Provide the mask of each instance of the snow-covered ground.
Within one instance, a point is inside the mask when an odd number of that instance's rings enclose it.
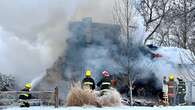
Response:
[[[136,106],[132,107],[127,106],[113,107],[105,107],[101,108],[91,107],[86,106],[82,107],[59,107],[61,108],[48,107],[40,106],[42,107],[37,107],[23,108],[15,107],[4,109],[5,110],[93,110],[91,109],[96,110],[195,110],[195,106],[183,106],[167,107],[134,107]]]

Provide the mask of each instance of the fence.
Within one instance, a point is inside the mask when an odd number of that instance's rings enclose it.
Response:
[[[29,93],[32,95],[32,99],[28,100],[31,104],[36,105],[54,105],[56,109],[59,105],[59,98],[58,87],[57,87],[52,91],[32,91],[28,92],[22,91],[0,91],[0,106],[17,106],[19,101],[19,98],[18,98],[20,94]]]

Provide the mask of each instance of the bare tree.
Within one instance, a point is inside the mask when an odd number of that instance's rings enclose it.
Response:
[[[161,25],[164,19],[168,14],[171,9],[171,5],[168,3],[172,0],[141,0],[141,1],[138,8],[137,8],[140,13],[143,17],[145,22],[145,31],[148,32],[149,32],[149,34],[146,38],[144,42],[144,44],[146,44],[148,40],[152,39],[152,37]]]
[[[195,60],[195,56],[193,52],[189,51],[184,51],[186,52],[181,52],[180,59],[182,63],[180,64],[178,70],[180,70],[180,71],[179,75],[186,79],[186,80],[191,81],[195,81],[195,70],[194,66],[195,68],[195,62],[194,64]],[[188,62],[187,64],[185,63]]]
[[[6,91],[15,89],[18,85],[16,85],[15,80],[15,78],[13,76],[9,75],[7,75],[0,73],[0,91]]]
[[[133,65],[133,64],[129,62],[132,60],[132,55],[131,51],[133,47],[133,40],[132,42],[133,37],[131,33],[133,33],[136,29],[135,23],[134,16],[136,16],[135,8],[134,8],[133,4],[133,0],[115,0],[115,4],[113,12],[113,15],[115,23],[120,25],[121,27],[122,33],[120,39],[120,43],[121,51],[120,49],[121,56],[118,56],[117,61],[118,63],[119,59],[121,62],[120,62],[123,68],[124,66],[127,71],[129,78],[128,77],[130,96],[130,103],[132,106],[132,84],[135,77],[135,73],[134,75],[131,70]],[[124,62],[124,59],[120,60],[121,58],[125,58],[127,61],[128,62]]]
[[[177,74],[189,80],[195,80],[195,0],[141,0],[139,7],[137,8],[143,17],[145,22],[145,26],[146,30],[145,31],[149,32],[149,34],[146,38],[144,43],[146,44],[148,40],[149,41],[160,46],[168,46],[177,47],[185,49],[185,51],[181,51],[181,53],[180,57],[181,63],[177,69],[181,72]]]
[[[187,71],[185,74],[187,73],[188,75],[188,80],[192,80],[195,81],[195,46],[195,39],[194,35],[195,29],[195,1],[193,0],[181,0],[179,5],[178,3],[177,6],[177,12],[179,12],[176,21],[177,21],[174,30],[175,28],[175,33],[177,33],[177,36],[174,41],[177,41],[177,43],[175,42],[173,43],[178,44],[175,46],[182,48],[187,49],[190,51],[183,54],[185,54],[185,58],[187,58],[188,59],[181,58],[182,62],[183,60],[183,65],[185,66],[185,70]],[[186,60],[190,61],[190,64],[187,65],[185,64]],[[175,35],[174,33],[173,35]]]
[[[145,22],[146,31],[150,32],[150,33],[145,40],[145,44],[149,39],[152,39],[155,43],[159,45],[170,46],[174,46],[186,49],[193,48],[191,47],[194,41],[195,29],[194,30],[195,24],[195,1],[193,0],[145,0],[141,0],[140,5],[141,6],[137,8],[143,17]]]
[[[195,8],[195,1],[193,0],[180,0],[179,2],[176,0],[174,0],[172,7],[171,13],[169,13],[168,17],[163,21],[170,25],[169,29],[169,36],[167,36],[170,40],[165,42],[169,42],[170,45],[168,46],[174,46],[186,49],[190,49],[189,48],[192,42],[194,30],[194,28],[195,16],[194,18],[195,12],[193,11]]]

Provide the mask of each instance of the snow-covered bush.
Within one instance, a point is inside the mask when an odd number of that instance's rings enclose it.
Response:
[[[4,91],[11,90],[15,89],[17,87],[15,82],[15,78],[13,76],[9,75],[7,75],[0,73],[0,91]]]

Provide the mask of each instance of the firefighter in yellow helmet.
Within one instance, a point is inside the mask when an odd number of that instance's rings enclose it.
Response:
[[[32,85],[28,82],[26,84],[25,82],[24,89],[20,90],[23,91],[27,92],[23,94],[19,96],[20,101],[21,99],[20,107],[29,107],[30,105],[28,102],[29,98],[30,100],[31,98],[32,97],[30,93],[27,93],[30,92],[31,86]]]
[[[171,75],[169,76],[169,80],[167,84],[168,84],[168,95],[169,105],[173,105],[171,106],[176,105],[176,97],[177,85],[175,81],[174,82],[174,77],[175,76]]]
[[[95,82],[93,78],[91,76],[91,71],[90,70],[86,70],[85,73],[85,77],[82,81],[82,88],[85,89],[89,89],[94,90],[95,88]]]
[[[169,76],[169,81],[174,81],[174,76],[172,75]]]

